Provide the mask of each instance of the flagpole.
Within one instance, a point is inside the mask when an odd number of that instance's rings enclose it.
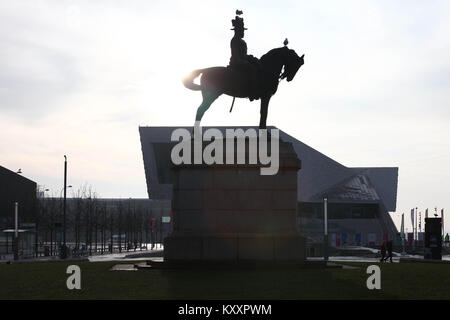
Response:
[[[328,203],[327,197],[323,199],[324,209],[324,260],[327,261],[328,261],[329,257],[328,256],[328,215],[327,211]]]
[[[19,243],[18,236],[18,202],[16,202],[14,203],[15,211],[15,215],[14,213],[15,218],[14,231],[14,243],[13,241],[14,247],[14,260],[18,260],[19,258],[19,253],[18,247]]]
[[[414,240],[415,236],[415,210],[413,207],[412,212],[412,235],[413,233],[412,240],[412,248],[414,252],[415,250],[415,238]]]
[[[421,233],[421,227],[422,223],[421,218],[421,212],[419,212],[419,233]]]
[[[402,247],[402,255],[406,255],[405,248],[405,240],[404,223],[404,213],[402,213],[401,231]]]
[[[417,222],[418,218],[418,209],[416,206],[415,215],[416,215],[415,220],[415,247],[417,247],[417,230],[418,220]]]
[[[413,232],[412,240],[412,248],[414,252],[415,250],[415,244],[414,237],[415,231],[414,233],[415,217],[415,210],[413,207],[412,211],[412,215],[413,219],[412,224],[412,234]]]

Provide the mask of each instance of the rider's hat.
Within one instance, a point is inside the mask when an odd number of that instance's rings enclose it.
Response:
[[[244,27],[244,23],[243,18],[239,17],[243,12],[239,10],[236,10],[236,15],[235,19],[231,20],[232,22],[233,28],[230,30],[246,30],[248,29]]]

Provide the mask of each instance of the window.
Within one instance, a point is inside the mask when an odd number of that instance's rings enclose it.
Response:
[[[373,219],[378,217],[379,204],[366,204],[336,203],[332,203],[328,202],[328,219]],[[323,219],[323,203],[310,203],[298,202],[298,213],[299,217],[306,218]]]
[[[364,210],[363,207],[358,206],[354,206],[353,208],[352,206],[352,218],[355,219],[359,218],[363,218],[364,214],[363,213]]]

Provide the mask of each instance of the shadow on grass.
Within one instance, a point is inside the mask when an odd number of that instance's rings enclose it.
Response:
[[[168,296],[163,297],[169,299],[273,299],[294,300],[307,299],[386,299],[382,292],[369,290],[366,286],[366,275],[362,273],[360,269],[354,270],[330,269],[309,269],[289,268],[285,267],[280,269],[248,269],[214,270],[189,270],[173,272],[166,269],[161,276],[166,279],[169,286]],[[347,273],[348,277],[342,277],[342,273]]]
[[[166,270],[108,271],[116,262],[81,262],[77,263],[53,262],[51,263],[30,263],[6,265],[0,265],[0,282],[2,286],[0,293],[0,299],[161,299],[165,300],[176,299],[200,299],[204,300],[227,299],[287,300],[314,299],[448,299],[450,294],[447,289],[450,285],[450,269],[448,265],[401,264],[381,265],[382,290],[368,290],[366,286],[367,274],[366,269],[369,264],[353,263],[359,269],[302,269],[291,267],[284,267],[279,269],[267,268],[237,268]],[[66,269],[69,264],[78,264],[81,269],[81,290],[68,290],[66,286],[67,276]]]

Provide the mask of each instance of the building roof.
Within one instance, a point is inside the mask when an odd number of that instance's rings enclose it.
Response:
[[[373,186],[368,179],[366,175],[358,173],[345,181],[334,186],[328,189],[322,191],[318,194],[313,197],[316,200],[321,201],[325,196],[328,199],[336,201],[344,201],[348,200],[353,201],[379,201],[380,199],[376,190]]]
[[[326,193],[333,191],[336,200],[366,200],[370,201],[377,200],[382,201],[388,211],[395,211],[396,207],[398,176],[398,167],[347,167],[330,158],[309,146],[280,130],[280,137],[284,140],[292,143],[295,150],[302,162],[302,168],[298,174],[298,195],[299,201],[321,201]],[[357,188],[359,191],[351,190]],[[359,176],[365,178],[355,178]],[[338,195],[338,189],[341,193]]]
[[[2,166],[0,166],[0,180],[1,182],[3,178],[7,179],[6,178],[14,179],[20,182],[21,183],[31,184],[32,185],[36,185],[36,182],[33,181],[25,177],[18,173],[8,169]]]

